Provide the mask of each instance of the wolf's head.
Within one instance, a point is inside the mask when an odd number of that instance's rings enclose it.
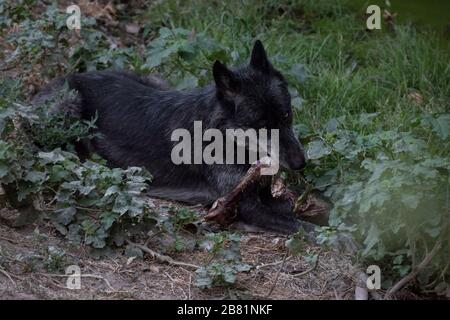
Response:
[[[305,158],[302,146],[294,134],[292,127],[293,116],[290,96],[287,83],[281,73],[274,68],[268,59],[264,47],[258,39],[254,45],[249,64],[235,69],[230,69],[218,61],[214,62],[213,73],[217,91],[217,97],[229,116],[232,120],[233,126],[244,129],[252,128],[257,130],[262,128],[279,130],[280,146],[280,164],[284,167],[295,170],[302,169],[305,164]]]

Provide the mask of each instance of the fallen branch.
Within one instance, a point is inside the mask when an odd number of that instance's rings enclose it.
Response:
[[[288,257],[288,252],[286,252],[283,259],[280,267],[275,277],[274,283],[273,283],[271,288],[267,294],[266,297],[267,299],[270,296],[275,288],[278,281],[279,276],[281,272]]]
[[[149,254],[155,259],[161,262],[170,264],[171,265],[181,266],[188,267],[196,269],[200,268],[200,266],[175,260],[169,256],[163,255],[151,249],[146,246],[131,242],[132,241],[126,240],[127,243],[136,247]]]
[[[289,257],[284,260],[284,259],[272,263],[262,264],[258,266],[256,266],[256,270],[257,270],[267,267],[271,266],[275,266],[283,263],[283,261],[285,262],[291,259],[294,256],[289,256]]]
[[[107,279],[101,276],[92,274],[82,274],[79,276],[87,278],[94,278],[103,280],[113,293],[118,291],[112,287],[112,286]]]
[[[298,198],[294,192],[287,188],[283,181],[278,175],[273,175],[270,190],[273,198],[290,202],[293,211],[300,219],[320,225],[325,225],[328,220],[328,214],[329,208],[326,203],[311,194],[313,188],[310,184],[306,184],[308,189]],[[261,169],[269,166],[271,162],[262,160],[254,163],[234,189],[226,195],[216,200],[205,217],[205,221],[212,221],[224,226],[226,226],[234,222],[237,216],[237,206],[244,191],[250,186],[261,180]]]
[[[313,266],[306,270],[297,274],[293,275],[293,277],[300,277],[305,275],[311,272],[317,268],[319,262],[319,258],[320,256],[318,255],[316,260]]]
[[[419,273],[422,270],[428,265],[437,253],[441,247],[442,245],[442,238],[439,238],[436,242],[433,248],[425,257],[419,265],[410,273],[400,280],[392,287],[389,289],[384,298],[384,299],[388,299],[407,284],[409,282],[415,278]]]
[[[0,269],[0,273],[1,273],[10,280],[10,281],[13,285],[13,286],[17,287],[17,284],[15,282],[6,270],[4,270],[1,266]]]
[[[260,179],[261,175],[261,167],[266,166],[259,161],[252,165],[245,175],[235,188],[229,193],[226,196],[222,197],[215,201],[208,213],[204,219],[207,221],[213,221],[221,225],[228,225],[234,221],[236,217],[236,209],[241,196],[244,190],[245,190],[251,185]]]

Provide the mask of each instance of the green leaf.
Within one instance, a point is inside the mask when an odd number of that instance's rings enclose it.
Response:
[[[294,234],[294,236],[287,240],[286,239],[285,245],[289,250],[292,255],[297,255],[301,253],[303,248],[303,242],[300,238],[299,236],[295,236]]]
[[[114,186],[109,187],[106,191],[104,195],[105,198],[109,197],[114,194],[119,193],[120,189],[117,185],[112,185]]]
[[[376,112],[374,113],[361,113],[359,119],[359,123],[363,125],[367,125],[371,123],[374,118],[380,113]]]
[[[229,267],[228,268],[227,266],[224,274],[224,278],[225,282],[230,284],[234,284],[236,280],[236,271]]]
[[[416,209],[419,203],[421,196],[420,194],[405,194],[405,193],[401,195],[401,200],[403,204],[407,207],[411,209]]]
[[[404,276],[410,272],[411,268],[411,266],[409,265],[396,265],[392,268],[395,270],[399,273],[400,276]]]
[[[76,208],[72,207],[67,207],[69,208],[65,208],[54,211],[52,215],[52,219],[58,223],[62,224],[62,225],[66,226],[74,220],[74,217],[77,211]]]
[[[82,229],[88,234],[91,235],[95,233],[95,232],[98,228],[98,226],[94,220],[90,218],[83,220],[81,224]]]
[[[32,170],[31,170],[27,172],[24,178],[24,180],[29,181],[33,183],[41,183],[45,180],[46,176],[46,173]]]
[[[213,281],[212,277],[210,277],[206,268],[202,267],[200,267],[200,268],[196,270],[196,278],[194,282],[194,285],[201,288],[211,288],[213,283]]]
[[[438,226],[439,227],[429,228],[425,228],[425,232],[429,235],[434,238],[437,238],[440,234],[442,230],[442,227]]]
[[[177,89],[182,90],[186,89],[190,89],[194,88],[198,86],[198,78],[191,74],[187,74],[177,85]]]
[[[54,150],[56,151],[48,152],[39,152],[38,155],[41,160],[42,163],[44,164],[61,162],[65,160],[65,157],[61,154],[60,150]]]
[[[118,195],[116,199],[113,207],[113,211],[120,214],[121,215],[125,214],[129,209],[129,207],[127,199],[125,195],[121,193],[121,194]]]
[[[293,98],[291,104],[294,109],[301,110],[301,109],[303,106],[304,101],[301,97],[297,96],[298,97]]]
[[[91,245],[95,248],[104,248],[106,244],[106,242],[105,241],[108,236],[108,235],[103,228],[98,228],[95,234],[88,234],[86,237],[86,244]]]
[[[8,165],[1,163],[0,164],[0,178],[2,178],[6,176],[8,174],[9,170]]]
[[[445,114],[447,115],[443,115],[439,116],[436,120],[436,124],[433,126],[433,130],[444,140],[447,139],[449,135],[450,119],[450,114]]]
[[[450,115],[446,114],[444,115],[440,115],[440,116],[436,118],[432,115],[428,114],[426,114],[422,116],[422,124],[427,124],[431,125],[432,130],[443,140],[447,139],[449,135],[450,119]]]
[[[380,240],[380,234],[379,230],[375,224],[371,224],[371,226],[369,230],[368,231],[367,236],[364,241],[365,248],[364,249],[362,253],[363,256],[367,256],[370,251]]]
[[[137,257],[142,259],[144,255],[143,251],[139,248],[134,245],[129,244],[129,245],[126,246],[125,251],[125,255],[128,257]]]
[[[395,257],[393,261],[394,264],[398,265],[402,263],[403,261],[404,256],[403,255],[399,255]]]
[[[289,74],[291,74],[297,82],[302,83],[306,80],[307,76],[307,71],[304,65],[302,64],[293,64],[289,72]]]
[[[117,218],[116,214],[115,214],[112,212],[103,212],[100,216],[102,225],[105,230],[109,230],[112,225],[113,225]]]
[[[307,153],[308,158],[312,160],[319,159],[331,153],[331,149],[327,147],[323,141],[321,140],[315,140],[308,144]]]

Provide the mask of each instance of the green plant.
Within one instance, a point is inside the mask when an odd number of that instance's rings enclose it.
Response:
[[[201,245],[201,246],[210,253],[209,263],[205,266],[200,268],[196,271],[197,275],[195,285],[202,288],[209,288],[213,286],[228,286],[235,283],[237,273],[250,270],[251,266],[242,262],[240,252],[240,236],[236,234],[221,233],[207,234],[205,239]]]
[[[447,277],[448,245],[450,235],[448,222],[450,217],[448,204],[449,194],[448,190],[450,162],[448,155],[448,138],[450,117],[446,114],[424,114],[418,119],[412,119],[415,130],[403,132],[399,130],[380,131],[376,133],[363,135],[357,132],[343,129],[339,126],[326,129],[308,144],[308,154],[313,163],[306,178],[319,189],[325,190],[325,195],[331,198],[334,204],[330,217],[330,229],[351,231],[363,245],[361,256],[366,259],[384,263],[386,274],[390,274],[390,280],[403,276],[417,267],[437,242],[443,242],[443,248],[434,256],[431,264],[418,275],[422,285],[438,284]],[[335,241],[328,226],[324,231],[323,240]],[[426,133],[427,141],[421,137],[420,132]],[[444,148],[435,148],[438,143]]]
[[[66,260],[66,258],[64,250],[54,246],[49,246],[47,249],[47,256],[45,262],[44,260],[44,264],[46,268],[49,272],[54,272],[61,271],[65,268],[64,267]]]

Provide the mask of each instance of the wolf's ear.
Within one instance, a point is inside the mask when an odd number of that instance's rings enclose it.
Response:
[[[250,65],[256,69],[261,71],[264,72],[269,72],[271,67],[271,65],[267,57],[267,55],[263,45],[260,40],[256,40],[256,41],[252,50],[251,58],[250,61]]]
[[[215,61],[213,68],[213,74],[217,89],[225,96],[231,98],[236,92],[238,88],[238,82],[234,73],[225,66],[225,65],[218,61]]]

